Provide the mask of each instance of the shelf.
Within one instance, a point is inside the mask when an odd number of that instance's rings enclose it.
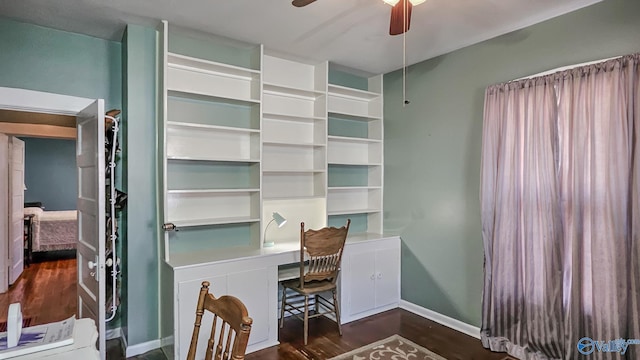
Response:
[[[307,199],[325,199],[325,197],[324,196],[320,196],[308,195],[309,196],[304,195],[298,196],[294,195],[292,196],[265,196],[264,195],[263,200],[289,200],[294,199],[298,200]]]
[[[378,213],[381,210],[377,209],[350,209],[348,210],[328,211],[327,214],[329,216],[339,215],[360,214]]]
[[[171,159],[200,160],[237,161],[244,162],[260,162],[260,130],[217,125],[177,122],[168,122],[166,130],[166,149],[167,157]]]
[[[369,162],[345,162],[347,161],[341,162],[332,161],[328,162],[328,165],[337,165],[356,166],[380,166],[383,164],[381,163],[375,162],[377,163]]]
[[[315,118],[326,119],[326,109],[324,103],[327,103],[322,99],[318,99],[307,97],[289,95],[275,92],[263,91],[262,102],[262,112],[269,114],[279,114],[291,117],[304,118]]]
[[[181,227],[193,227],[197,226],[220,225],[229,224],[250,223],[259,222],[260,220],[259,218],[249,217],[230,217],[228,218],[217,218],[199,219],[181,220],[173,221],[169,220],[169,222],[175,224],[178,229]]]
[[[325,144],[319,144],[304,142],[281,141],[267,141],[263,140],[263,145],[276,145],[281,146],[302,147],[324,147],[327,145]]]
[[[167,160],[174,161],[190,161],[213,162],[220,162],[225,163],[223,162],[244,163],[258,163],[261,161],[258,159],[242,159],[228,158],[206,157],[198,157],[176,156],[167,156]]]
[[[327,171],[323,169],[322,170],[316,169],[263,169],[263,174],[267,174],[271,173],[276,174],[284,174],[288,173],[292,174],[299,173],[323,173]]]
[[[260,79],[259,74],[250,77],[242,76],[233,76],[229,74],[182,66],[169,65],[167,68],[166,81],[167,90],[171,92],[186,94],[195,94],[194,99],[206,99],[207,96],[213,99],[218,98],[232,99],[249,102],[259,102],[261,97],[260,92]]]
[[[330,140],[343,142],[354,143],[382,143],[382,140],[355,137],[351,137],[339,136],[329,135],[328,138]]]
[[[211,224],[220,224],[244,222],[249,222],[260,218],[260,191],[236,191],[233,189],[229,189],[222,191],[215,191],[215,189],[207,189],[212,191],[169,191],[166,196],[167,202],[167,218],[174,223],[190,224],[193,226]]]
[[[186,99],[215,102],[219,102],[238,105],[253,104],[261,104],[259,99],[233,97],[233,96],[216,95],[204,92],[195,91],[191,91],[172,89],[167,89],[168,97],[177,97]]]
[[[262,183],[262,193],[263,199],[315,199],[320,198],[325,199],[326,195],[326,171],[317,171],[312,170],[306,171],[293,169],[289,170],[280,170],[263,172]]]
[[[271,93],[276,95],[285,96],[301,97],[307,99],[314,100],[321,96],[327,95],[325,92],[318,91],[292,87],[273,83],[269,83],[263,82],[263,91],[266,93]]]
[[[263,112],[263,119],[279,120],[297,122],[306,122],[321,121],[326,120],[326,117],[318,117],[312,116],[308,117],[304,116],[299,116],[283,114]]]
[[[339,187],[328,187],[329,192],[330,191],[343,191],[362,190],[379,190],[383,188],[380,186],[341,186]]]
[[[197,100],[201,101],[210,102],[220,103],[232,105],[253,105],[260,104],[260,99],[240,99],[232,97],[228,97],[223,95],[215,95],[179,90],[172,89],[168,89],[167,93],[167,97],[172,98],[176,98],[190,100]]]
[[[188,70],[200,72],[211,73],[235,77],[255,79],[260,77],[260,71],[212,61],[192,57],[173,53],[168,53],[167,59],[169,67],[175,67],[184,68]]]
[[[166,171],[167,181],[167,188],[172,190],[189,189],[260,189],[260,163],[226,162],[203,162],[174,160],[167,163]]]
[[[360,115],[350,114],[338,111],[334,111],[328,110],[328,118],[331,120],[333,117],[337,120],[348,120],[362,122],[380,121],[383,117],[372,116],[374,117],[368,116],[364,116]]]
[[[177,194],[175,195],[184,194],[220,194],[239,193],[243,193],[260,192],[260,189],[256,188],[251,188],[247,189],[243,188],[236,189],[232,189],[226,188],[228,189],[182,189],[168,190],[167,193],[170,194]]]
[[[328,89],[329,95],[349,98],[357,100],[371,100],[377,98],[381,96],[381,94],[352,88],[337,85],[329,84]]]
[[[195,129],[210,130],[231,132],[242,133],[260,133],[260,130],[256,129],[252,129],[244,128],[223,126],[202,124],[194,123],[182,122],[168,121],[167,124],[168,127],[177,127]]]
[[[334,111],[329,111],[329,114],[335,114],[344,117],[350,117],[348,118],[352,120],[365,121],[369,121],[382,120],[382,116],[372,116],[360,114],[354,112],[340,111],[332,110]]]

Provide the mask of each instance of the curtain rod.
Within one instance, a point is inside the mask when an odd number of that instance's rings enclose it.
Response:
[[[523,80],[538,77],[554,74],[554,73],[567,70],[583,66],[586,66],[599,63],[618,58],[619,58],[625,55],[616,56],[599,60],[591,61],[578,64],[571,65],[560,67],[554,69],[531,75],[526,76],[509,81],[509,82]]]

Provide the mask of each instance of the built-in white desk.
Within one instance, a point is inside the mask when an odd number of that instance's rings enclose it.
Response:
[[[163,278],[172,278],[173,294],[164,294],[163,298],[171,297],[172,302],[164,302],[163,315],[173,317],[173,346],[164,347],[174,350],[174,359],[186,358],[193,328],[197,297],[203,280],[211,282],[210,291],[217,296],[228,294],[238,297],[247,307],[253,323],[247,352],[251,352],[278,344],[278,266],[299,262],[299,239],[277,243],[271,248],[230,248],[179,254],[171,254],[163,269]],[[339,287],[342,324],[370,315],[398,307],[400,295],[400,237],[377,234],[356,234],[348,236],[343,255]],[[202,323],[203,330],[210,327],[211,318]],[[206,342],[206,332],[201,332],[199,343]]]

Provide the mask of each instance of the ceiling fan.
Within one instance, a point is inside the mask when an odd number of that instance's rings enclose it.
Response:
[[[389,35],[398,35],[404,33],[409,30],[410,26],[412,7],[421,4],[427,0],[382,0],[386,3],[392,6]],[[293,0],[292,5],[296,7],[303,7],[317,1],[315,0]]]

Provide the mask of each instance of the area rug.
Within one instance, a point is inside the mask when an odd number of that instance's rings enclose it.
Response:
[[[328,360],[419,360],[446,360],[445,358],[434,353],[421,346],[414,343],[398,335],[394,335],[390,337],[373,343],[330,359]]]

